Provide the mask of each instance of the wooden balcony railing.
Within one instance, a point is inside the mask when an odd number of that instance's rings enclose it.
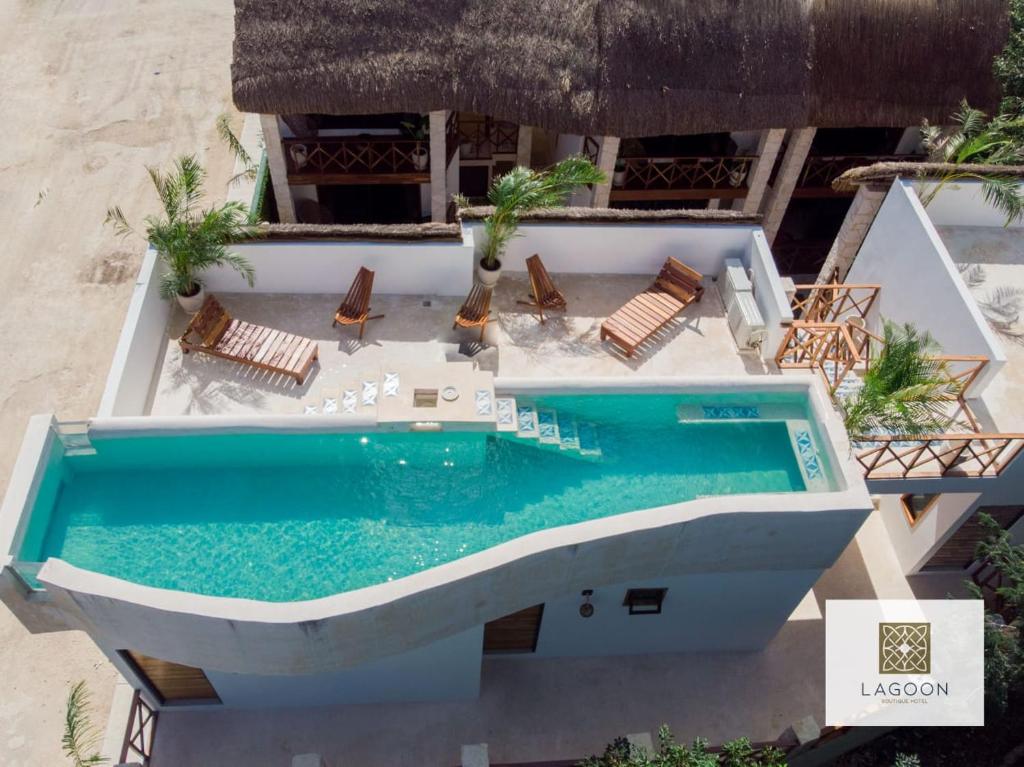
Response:
[[[515,155],[518,150],[519,125],[513,122],[498,120],[488,117],[477,118],[471,117],[464,118],[460,116],[457,122],[458,141],[462,159],[490,159],[496,154],[506,154]]]
[[[674,157],[656,158],[642,157],[620,158],[620,162],[624,164],[622,183],[612,189],[612,200],[629,200],[727,198],[745,197],[747,192],[746,182],[754,157],[746,156],[719,156],[715,157]]]
[[[811,196],[841,194],[832,191],[832,182],[847,170],[880,162],[909,162],[922,161],[926,158],[922,155],[880,155],[853,154],[849,155],[818,156],[814,155],[808,156],[805,162],[794,191],[794,196]]]
[[[949,433],[923,436],[876,435],[852,439],[855,456],[867,479],[887,479],[934,478],[951,476],[974,477],[996,477],[1020,452],[1024,444],[1024,434]]]
[[[289,184],[385,184],[429,182],[429,141],[404,138],[374,137],[322,137],[305,139],[286,139],[282,141],[288,173]]]
[[[810,322],[835,322],[854,315],[866,320],[867,315],[877,298],[881,286],[872,284],[855,284],[834,283],[830,284],[804,284],[796,285],[796,294],[790,304],[795,318]]]
[[[120,754],[119,763],[123,764],[136,762],[140,762],[144,767],[150,763],[156,728],[159,712],[148,705],[142,697],[139,690],[134,690],[130,710],[130,714]]]
[[[849,373],[864,362],[858,348],[863,345],[863,341],[855,339],[851,328],[847,323],[827,322],[811,322],[796,320],[789,327],[775,357],[775,361],[779,368],[802,368],[816,370],[822,377],[831,396]]]

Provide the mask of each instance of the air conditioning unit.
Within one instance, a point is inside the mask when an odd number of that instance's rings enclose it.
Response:
[[[749,294],[752,290],[752,285],[742,262],[738,259],[725,259],[723,270],[718,279],[719,291],[725,306],[729,307],[735,294],[745,292]]]
[[[751,292],[733,292],[731,301],[727,305],[727,316],[730,329],[740,350],[759,349],[764,340],[766,333],[766,326],[756,302]]]

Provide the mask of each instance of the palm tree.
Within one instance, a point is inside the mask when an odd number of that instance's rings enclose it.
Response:
[[[955,131],[946,131],[925,121],[922,126],[922,139],[929,161],[957,165],[1024,165],[1024,114],[1001,114],[989,119],[985,113],[971,107],[963,100],[959,111],[952,118],[956,125]],[[978,180],[982,182],[983,193],[987,202],[1006,214],[1006,225],[1024,217],[1024,196],[1020,189],[1021,178],[1006,176],[990,176],[965,169],[953,171],[943,176],[938,183],[930,186],[922,195],[922,202],[927,206],[946,184],[962,180]]]
[[[94,767],[108,761],[95,749],[99,739],[99,732],[91,722],[88,711],[90,704],[89,694],[84,681],[79,681],[70,689],[65,708],[65,726],[62,741],[62,750],[75,767]]]
[[[171,172],[165,174],[153,167],[147,168],[162,205],[162,214],[145,217],[145,236],[168,268],[161,277],[160,288],[162,298],[190,297],[198,294],[202,286],[201,272],[212,267],[226,265],[238,271],[252,288],[254,281],[254,269],[245,258],[228,250],[230,244],[253,236],[255,229],[249,220],[246,206],[240,202],[227,202],[218,207],[199,209],[206,173],[194,156],[182,156],[177,159]],[[135,232],[118,206],[108,209],[106,221],[112,224],[119,235],[124,236]]]
[[[920,333],[912,324],[900,325],[885,320],[882,349],[871,362],[863,378],[863,388],[840,404],[847,430],[854,437],[879,432],[904,435],[913,435],[942,430],[948,422],[947,403],[960,393],[960,384],[951,375],[946,362],[935,357],[941,349],[928,333]]]
[[[581,156],[572,156],[561,161],[546,171],[537,171],[523,167],[516,167],[495,180],[488,192],[488,199],[495,211],[484,219],[486,238],[483,249],[482,265],[489,270],[500,269],[500,258],[510,240],[515,236],[521,213],[536,209],[563,206],[571,192],[581,186],[604,182],[605,176],[591,161]]]

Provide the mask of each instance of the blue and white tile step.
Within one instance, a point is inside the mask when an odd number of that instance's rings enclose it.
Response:
[[[398,396],[400,388],[400,377],[398,372],[385,372],[383,384],[383,395],[386,397],[393,397]]]
[[[863,386],[863,381],[854,371],[848,371],[836,388],[834,396],[841,399],[845,399],[857,393]],[[836,367],[835,363],[827,360],[822,363],[822,369],[829,381],[833,380],[836,373]]]
[[[496,427],[497,431],[504,431],[513,432],[517,431],[516,402],[514,398],[508,397],[498,397],[496,400]]]
[[[559,445],[561,441],[559,433],[556,410],[548,409],[538,409],[538,434],[540,443],[544,444]]]
[[[787,426],[799,469],[803,478],[807,492],[825,492],[831,489],[827,474],[824,460],[817,446],[810,423],[805,420],[788,420]]]
[[[602,450],[598,440],[597,429],[594,423],[586,422],[578,422],[577,427],[578,441],[579,445],[578,450],[582,456],[599,457],[602,455]]]
[[[493,396],[491,391],[486,389],[479,389],[475,391],[474,397],[475,409],[476,415],[481,416],[491,415],[494,411]]]
[[[565,450],[578,451],[580,444],[578,434],[576,421],[570,416],[563,414],[558,414],[557,418],[559,438],[559,445],[561,450]]]
[[[518,403],[517,406],[517,436],[526,439],[535,439],[539,437],[538,420],[538,414],[536,408],[531,404]]]

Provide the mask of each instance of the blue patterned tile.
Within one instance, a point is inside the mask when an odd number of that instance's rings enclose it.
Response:
[[[704,417],[708,419],[754,419],[759,418],[759,410],[757,406],[703,406]]]

